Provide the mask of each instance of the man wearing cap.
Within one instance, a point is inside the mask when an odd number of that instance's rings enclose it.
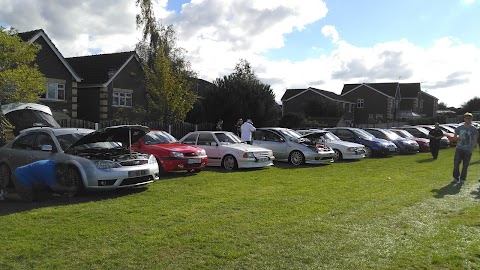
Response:
[[[454,160],[453,177],[452,184],[461,183],[459,184],[464,184],[467,175],[467,171],[472,154],[475,149],[477,140],[479,134],[476,128],[471,125],[473,117],[472,113],[464,113],[464,124],[460,126],[455,129],[455,134],[454,138],[457,142]],[[459,168],[461,163],[463,162],[461,174]]]
[[[242,141],[249,143],[247,144],[252,144],[252,131],[253,133],[256,129],[253,125],[253,123],[251,119],[248,119],[246,122],[241,125],[241,137]]]

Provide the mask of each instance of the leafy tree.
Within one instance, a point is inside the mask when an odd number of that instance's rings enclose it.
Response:
[[[207,111],[207,117],[208,121],[213,122],[219,119],[223,119],[225,130],[232,130],[239,117],[245,119],[251,118],[254,122],[254,126],[269,126],[277,124],[280,113],[279,107],[275,100],[274,93],[270,86],[260,82],[248,62],[242,59],[235,67],[235,71],[231,74],[222,78],[218,78],[213,82],[216,86],[209,89],[205,94],[204,105]]]
[[[296,113],[286,113],[280,118],[279,125],[280,127],[284,127],[294,129],[296,129],[302,126],[305,121],[305,119],[303,115]]]
[[[474,97],[461,105],[461,112],[462,114],[466,112],[480,111],[480,98],[478,97]]]
[[[0,27],[0,103],[25,102],[33,102],[38,101],[41,94],[45,93],[45,86],[46,80],[44,76],[39,70],[37,65],[33,63],[36,59],[36,55],[39,50],[39,46],[22,41],[18,35],[16,30],[12,29],[7,30]]]
[[[445,110],[449,107],[445,104],[447,103],[441,102],[439,102],[437,106],[438,109],[441,110]]]
[[[186,113],[192,108],[196,100],[196,96],[192,90],[188,79],[196,76],[195,72],[192,70],[189,62],[185,60],[185,49],[177,47],[176,42],[175,32],[172,25],[165,26],[157,22],[153,13],[153,6],[151,0],[135,0],[136,5],[140,7],[141,11],[136,18],[137,28],[141,28],[143,37],[142,41],[138,43],[136,49],[137,53],[142,60],[146,74],[146,84],[148,105],[146,109],[146,114],[147,120],[160,120],[166,123],[172,123],[172,121],[182,121],[186,118]]]
[[[191,90],[187,81],[183,78],[181,74],[173,71],[173,67],[168,57],[162,52],[157,53],[154,69],[145,65],[147,95],[148,107],[148,115],[152,118],[157,118],[159,115],[164,123],[171,123],[184,120],[188,111],[193,107],[197,97]],[[164,49],[161,46],[159,50]]]

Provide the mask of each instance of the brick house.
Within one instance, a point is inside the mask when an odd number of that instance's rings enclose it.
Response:
[[[325,117],[338,118],[337,123],[342,117],[344,121],[349,121],[353,120],[353,114],[355,106],[355,103],[341,96],[329,91],[309,87],[306,89],[287,89],[281,99],[282,105],[282,115],[289,113],[294,113],[303,114],[313,119]],[[344,112],[342,116],[323,115],[311,115],[310,111],[315,111],[315,108],[311,108],[312,106],[321,107],[327,107],[332,108],[332,105],[337,107],[340,112]],[[320,114],[321,112],[316,113]]]
[[[98,122],[112,119],[118,109],[132,110],[134,106],[145,107],[147,104],[145,82],[144,78],[145,74],[138,55],[133,51],[117,53],[93,55],[89,56],[67,58],[68,63],[82,76],[83,80],[78,85],[78,118],[89,121]]]
[[[401,119],[408,118],[403,116],[416,115],[430,117],[434,117],[437,115],[438,105],[438,98],[435,97],[421,90],[421,83],[401,83],[400,86],[401,97],[399,109],[397,113],[397,119]]]
[[[58,119],[71,117],[77,119],[78,107],[78,84],[83,80],[69,64],[47,35],[42,29],[19,33],[17,34],[24,42],[33,43],[39,46],[40,50],[37,54],[36,60],[39,70],[43,73],[47,80],[45,88],[45,94],[41,96],[39,103],[46,105],[50,107],[55,118]]]

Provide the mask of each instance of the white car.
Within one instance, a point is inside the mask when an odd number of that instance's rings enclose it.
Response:
[[[207,166],[220,166],[228,170],[232,170],[236,168],[255,168],[269,166],[273,165],[273,161],[275,158],[272,151],[264,148],[243,143],[239,137],[232,132],[220,131],[197,131],[189,133],[179,140],[181,142],[185,144],[195,145],[202,148],[206,151],[208,158]]]
[[[130,149],[131,143],[136,141],[150,131],[147,127],[136,125],[126,125],[109,127],[97,131],[90,129],[41,127],[25,129],[11,142],[0,148],[0,189],[8,187],[21,188],[15,178],[15,169],[39,160],[55,160],[68,164],[68,171],[65,175],[66,181],[78,187],[79,190],[104,190],[133,187],[150,183],[159,178],[159,170],[157,162],[153,155],[135,152]]]
[[[364,145],[345,141],[342,140],[332,133],[328,131],[324,130],[314,129],[309,130],[298,130],[296,131],[304,136],[304,137],[322,144],[324,144],[333,149],[335,153],[334,158],[333,156],[334,161],[349,159],[360,159],[365,158],[365,153],[366,153]]]
[[[287,128],[271,127],[273,128],[257,128],[253,136],[253,145],[264,147],[273,151],[276,158],[276,160],[289,162],[293,165],[297,166],[305,163],[312,164],[323,164],[333,162],[334,151],[328,146],[318,144],[305,138],[295,131]]]

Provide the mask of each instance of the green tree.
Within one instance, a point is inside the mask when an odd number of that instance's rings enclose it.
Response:
[[[440,110],[445,110],[449,107],[445,104],[447,103],[441,102],[439,102],[437,108]]]
[[[461,113],[469,112],[480,111],[480,98],[478,97],[474,97],[461,105]]]
[[[8,30],[0,27],[0,103],[5,104],[15,102],[33,102],[38,101],[41,94],[45,93],[45,86],[46,80],[43,74],[39,71],[38,66],[34,63],[39,47],[33,44],[23,42],[17,34],[17,31],[13,29]]]
[[[240,63],[236,64],[235,71],[231,74],[222,78],[218,78],[214,81],[215,87],[206,92],[205,97],[204,104],[207,111],[208,119],[212,123],[218,119],[224,119],[224,126],[226,130],[232,130],[238,118],[251,118],[254,122],[254,126],[269,126],[277,124],[280,113],[280,109],[275,100],[275,96],[270,86],[261,82],[256,76],[249,63],[245,60],[241,58]]]
[[[137,27],[142,29],[143,40],[138,43],[136,47],[137,53],[142,60],[146,74],[146,84],[148,105],[146,109],[146,120],[160,120],[166,123],[172,123],[172,121],[183,121],[187,113],[194,106],[197,96],[192,90],[189,79],[196,76],[195,72],[191,69],[191,65],[185,58],[185,50],[176,45],[176,41],[175,32],[172,25],[165,26],[157,22],[154,15],[152,1],[150,0],[135,0],[136,5],[140,7],[141,11],[136,18]]]
[[[306,119],[305,118],[303,115],[297,113],[293,113],[291,112],[285,114],[280,118],[279,125],[281,127],[296,129],[302,126]]]
[[[145,66],[148,109],[149,118],[157,118],[159,115],[164,123],[171,123],[184,120],[188,111],[193,107],[197,97],[190,89],[188,81],[183,78],[181,73],[174,72],[170,60],[163,52],[159,52],[156,57],[155,66],[152,68],[148,66]],[[161,46],[159,50],[163,49]]]

